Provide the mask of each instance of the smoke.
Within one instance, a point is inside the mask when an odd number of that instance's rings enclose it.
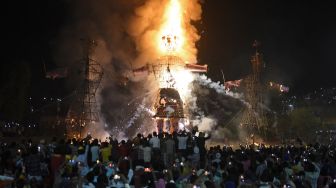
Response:
[[[59,62],[59,65],[69,67],[69,87],[77,88],[83,78],[84,70],[84,64],[80,60],[84,54],[82,53],[83,43],[81,39],[86,39],[90,38],[96,40],[98,44],[95,49],[92,58],[96,60],[104,67],[104,78],[97,93],[98,105],[101,115],[100,125],[95,125],[90,131],[95,132],[99,135],[107,135],[105,131],[119,138],[131,137],[138,132],[146,133],[152,131],[154,123],[150,112],[158,90],[157,81],[151,77],[145,76],[140,79],[134,79],[126,83],[124,77],[131,69],[141,67],[148,63],[153,64],[163,55],[158,46],[161,39],[160,29],[166,21],[165,9],[171,0],[102,0],[98,1],[90,0],[74,0],[67,1],[69,20],[61,31],[55,43],[56,47],[54,55],[55,62]],[[192,125],[197,126],[203,131],[213,131],[213,138],[220,138],[224,137],[240,138],[244,136],[235,119],[245,102],[240,93],[226,91],[223,85],[218,82],[214,82],[203,75],[196,76],[193,85],[193,91],[190,97],[185,101]],[[184,41],[181,51],[175,52],[185,61],[191,63],[197,63],[197,53],[196,42],[201,38],[193,24],[201,19],[202,10],[200,0],[179,0],[183,11],[181,23]]]
[[[156,59],[162,55],[158,50],[158,41],[161,37],[158,32],[163,23],[165,7],[171,0],[156,1],[158,0],[133,0],[129,1],[119,0],[103,0],[99,1],[87,0],[76,0],[72,1],[67,1],[68,11],[68,20],[53,44],[55,44],[54,60],[59,63],[59,66],[65,66],[70,69],[69,88],[77,88],[84,75],[84,64],[80,61],[83,56],[83,43],[81,39],[93,39],[98,43],[93,54],[93,59],[97,60],[103,66],[104,72],[104,77],[97,94],[98,102],[98,107],[101,112],[101,126],[94,126],[97,128],[119,131],[124,130],[128,127],[134,128],[133,132],[139,129],[142,123],[138,123],[138,126],[129,126],[136,123],[141,121],[148,122],[148,117],[142,113],[148,113],[147,111],[135,109],[151,109],[150,101],[154,99],[154,95],[146,96],[146,104],[142,104],[137,97],[142,96],[148,92],[157,89],[152,78],[146,78],[137,82],[131,82],[126,85],[120,82],[123,77],[130,69],[142,66],[148,63],[155,63]],[[182,26],[185,31],[185,46],[180,54],[183,59],[190,62],[196,62],[197,52],[195,44],[199,39],[197,31],[191,22],[198,21],[201,17],[201,6],[199,0],[180,0],[183,10],[183,19]],[[134,103],[128,105],[129,101],[134,101]],[[125,135],[131,136],[132,131]],[[141,107],[136,105],[141,104]]]
[[[96,60],[104,67],[104,78],[97,93],[98,107],[101,113],[100,125],[95,125],[91,132],[100,135],[107,135],[105,131],[119,138],[131,137],[139,132],[147,133],[155,129],[151,111],[152,105],[158,90],[158,85],[156,80],[145,75],[141,79],[137,78],[127,83],[123,81],[125,74],[129,73],[131,69],[141,67],[148,63],[154,64],[163,54],[158,46],[161,39],[159,31],[165,22],[164,11],[170,0],[133,0],[129,1],[119,0],[102,0],[98,2],[90,0],[75,0],[69,2],[69,10],[70,18],[68,23],[61,32],[57,44],[58,48],[55,52],[55,60],[62,66],[68,66],[72,69],[70,86],[75,87],[83,77],[83,65],[79,60],[83,55],[81,38],[89,37],[96,40],[98,44],[95,48],[92,58]],[[226,91],[223,85],[218,82],[214,82],[205,76],[196,76],[193,85],[193,91],[185,102],[190,119],[191,124],[198,127],[202,131],[213,131],[213,139],[219,139],[223,137],[240,138],[243,131],[238,128],[237,123],[233,119],[238,114],[245,102],[242,98],[242,94]],[[200,20],[202,11],[200,2],[196,0],[180,0],[183,16],[181,25],[183,29],[184,43],[177,55],[187,62],[197,63],[197,52],[196,43],[200,37],[192,23]]]
[[[215,90],[218,94],[222,94],[230,96],[234,98],[239,99],[243,102],[245,103],[245,101],[243,101],[243,95],[240,93],[233,92],[231,91],[227,91],[222,83],[221,85],[220,82],[213,82],[209,77],[208,79],[205,75],[201,75],[197,77],[196,76],[196,81],[200,84],[209,88],[211,88]]]
[[[209,78],[204,75],[201,75],[196,77],[193,91],[194,95],[190,105],[192,107],[191,112],[194,116],[192,118],[193,125],[196,125],[204,131],[210,132],[212,135],[211,143],[233,141],[238,142],[251,142],[251,131],[254,133],[254,139],[258,139],[262,140],[263,136],[259,134],[257,130],[250,130],[254,128],[241,126],[241,121],[243,117],[243,111],[247,108],[251,108],[251,105],[245,101],[242,93],[229,91],[225,90],[224,86],[218,82],[214,82]],[[272,125],[271,126],[271,130],[277,127],[277,114],[269,108],[266,104],[260,103],[259,106],[263,109],[265,114]],[[256,111],[256,115],[258,115]]]
[[[214,129],[217,124],[216,118],[215,120],[214,118],[210,116],[208,117],[203,117],[194,121],[193,124],[196,124],[198,126],[198,130],[202,132],[207,132]]]
[[[252,130],[249,128],[241,126],[241,120],[243,116],[243,111],[251,106],[248,102],[245,101],[242,93],[225,90],[224,86],[219,82],[214,82],[209,78],[204,75],[200,75],[195,77],[192,90],[192,96],[187,101],[188,110],[190,115],[190,121],[192,126],[197,126],[200,131],[211,133],[210,145],[220,143],[233,144],[247,142],[251,142],[251,131],[255,132],[254,139],[260,139],[257,130]],[[267,115],[274,118],[272,128],[276,128],[276,114],[264,104],[259,104],[267,113]]]
[[[210,79],[203,75],[198,75],[200,76],[195,76],[195,80],[192,84],[192,96],[186,100],[191,125],[198,127],[199,131],[211,133],[211,143],[221,142],[222,143],[228,140],[234,140],[238,141],[242,140],[245,136],[244,130],[240,129],[239,125],[240,121],[240,113],[244,107],[247,103],[243,99],[243,95],[239,93],[226,91],[223,85],[218,82],[214,82]]]

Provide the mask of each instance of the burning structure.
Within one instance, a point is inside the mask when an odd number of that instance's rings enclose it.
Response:
[[[89,56],[84,58],[87,72],[82,85],[81,89],[77,90],[76,101],[72,106],[68,115],[68,132],[70,136],[83,134],[86,127],[93,122],[97,122],[98,111],[101,110],[100,127],[111,134],[120,133],[130,137],[139,132],[147,133],[152,131],[155,123],[159,131],[167,131],[171,132],[180,128],[184,120],[190,120],[190,124],[198,127],[202,130],[214,130],[226,122],[230,122],[231,116],[235,116],[241,107],[240,96],[234,98],[235,92],[226,90],[240,86],[245,80],[228,81],[221,85],[193,74],[207,71],[207,65],[198,65],[196,59],[197,52],[196,43],[200,38],[196,28],[191,24],[199,20],[201,15],[201,5],[199,0],[147,0],[142,3],[133,3],[121,1],[109,1],[105,3],[80,4],[87,9],[79,11],[82,15],[77,28],[73,30],[83,32],[81,25],[85,27],[84,31],[91,31],[88,35],[103,41],[104,47],[95,51],[101,53],[96,55],[104,68],[105,74],[111,79],[104,79],[102,88],[99,93],[100,97],[97,106],[94,97],[102,76],[102,68]],[[247,102],[255,108],[259,105],[259,100],[252,102],[256,97],[251,95]],[[149,79],[132,78],[129,73],[130,68],[132,76],[141,75],[151,75]],[[249,110],[250,117],[254,119],[255,110]],[[252,121],[247,118],[245,124],[257,124]],[[249,93],[255,92],[252,86]],[[90,24],[93,19],[98,23]],[[101,17],[92,19],[91,16],[97,16]],[[130,7],[124,8],[128,3]],[[68,42],[72,45],[76,42]],[[106,59],[100,58],[105,55]],[[223,136],[220,132],[218,135]]]
[[[177,74],[181,74],[184,72],[188,73],[193,72],[207,72],[207,65],[183,64],[183,61],[179,57],[173,56],[166,56],[160,59],[158,74],[154,73],[158,78],[160,83],[160,87],[157,98],[155,102],[154,107],[156,114],[153,116],[156,120],[158,131],[161,132],[164,130],[169,132],[173,132],[174,130],[178,130],[179,124],[184,117],[185,119],[184,108],[184,104],[182,99],[180,95],[179,87],[184,87],[179,85],[180,80],[176,79],[184,79],[182,74],[179,78]],[[184,99],[187,96],[183,96]]]
[[[145,72],[148,74],[152,73],[157,81],[159,85],[159,89],[154,105],[153,105],[155,113],[153,117],[156,121],[158,132],[166,131],[169,132],[178,131],[180,123],[184,127],[183,118],[185,118],[184,110],[184,106],[183,99],[187,98],[186,93],[188,86],[192,79],[191,73],[198,73],[207,72],[207,65],[201,65],[185,63],[181,58],[174,53],[176,49],[176,42],[173,42],[170,37],[162,37],[162,41],[165,45],[167,49],[167,55],[160,58],[153,64],[147,64],[147,65],[133,70],[134,74]],[[174,36],[174,40],[178,39]]]
[[[185,117],[184,103],[188,90],[188,86],[193,80],[191,72],[207,72],[207,65],[200,65],[188,63],[182,59],[183,55],[183,49],[185,41],[185,32],[182,26],[182,17],[181,2],[178,0],[170,0],[165,11],[164,16],[166,20],[159,31],[159,35],[161,35],[158,41],[159,42],[158,46],[163,55],[155,61],[155,62],[133,70],[134,74],[146,72],[147,74],[152,73],[159,84],[159,90],[153,106],[155,112],[154,116],[157,126],[158,132],[166,131],[171,132],[178,130],[181,123],[183,126],[183,120]]]

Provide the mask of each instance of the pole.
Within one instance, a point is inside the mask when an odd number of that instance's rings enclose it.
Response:
[[[222,69],[221,68],[221,72],[223,81],[224,89],[226,89],[225,86],[225,76]]]

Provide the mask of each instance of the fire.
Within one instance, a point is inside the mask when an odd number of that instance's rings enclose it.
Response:
[[[191,90],[190,87],[191,82],[194,80],[193,74],[191,72],[184,70],[178,70],[180,71],[176,71],[176,73],[174,75],[177,80],[180,80],[176,83],[176,87],[179,92],[181,96],[182,101],[184,101],[185,102],[188,97],[190,97]]]
[[[184,31],[182,25],[182,20],[183,18],[181,4],[179,0],[170,0],[166,8],[164,15],[164,23],[163,23],[159,32],[158,41],[160,49],[160,51],[164,53],[169,52],[176,52],[180,51],[183,46],[184,40]]]
[[[169,0],[166,6],[163,17],[164,17],[164,21],[159,30],[158,34],[158,38],[159,48],[162,54],[170,56],[169,55],[185,57],[185,43],[188,36],[186,36],[187,32],[184,27],[185,18],[183,14],[183,10],[187,8],[181,5],[187,5],[182,3],[181,4],[181,0]],[[163,75],[163,81],[160,82],[160,87],[172,87],[178,90],[180,94],[183,101],[189,96],[191,91],[189,87],[194,78],[191,72],[181,67],[176,66],[168,67],[168,70],[162,70],[161,74]],[[174,62],[180,64],[186,64],[182,59],[181,62]]]
[[[190,96],[191,90],[189,86],[190,86],[190,84],[194,79],[194,78],[193,74],[189,71],[182,68],[175,67],[169,71],[165,70],[161,71],[162,79],[160,82],[160,88],[164,88],[171,87],[177,89],[181,97],[182,101],[184,101]]]

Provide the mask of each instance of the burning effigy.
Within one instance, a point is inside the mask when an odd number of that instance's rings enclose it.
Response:
[[[162,55],[154,62],[138,68],[133,69],[133,74],[143,74],[141,73],[153,74],[159,86],[158,94],[153,106],[155,114],[153,117],[155,120],[158,132],[173,132],[185,127],[183,119],[185,118],[184,109],[186,99],[190,94],[190,89],[189,85],[194,79],[192,73],[200,73],[207,72],[207,65],[201,65],[186,62],[183,58],[186,55],[184,49],[186,41],[185,39],[187,34],[183,24],[183,9],[182,5],[183,3],[178,0],[170,0],[166,6],[164,14],[165,20],[158,32],[158,47]]]

